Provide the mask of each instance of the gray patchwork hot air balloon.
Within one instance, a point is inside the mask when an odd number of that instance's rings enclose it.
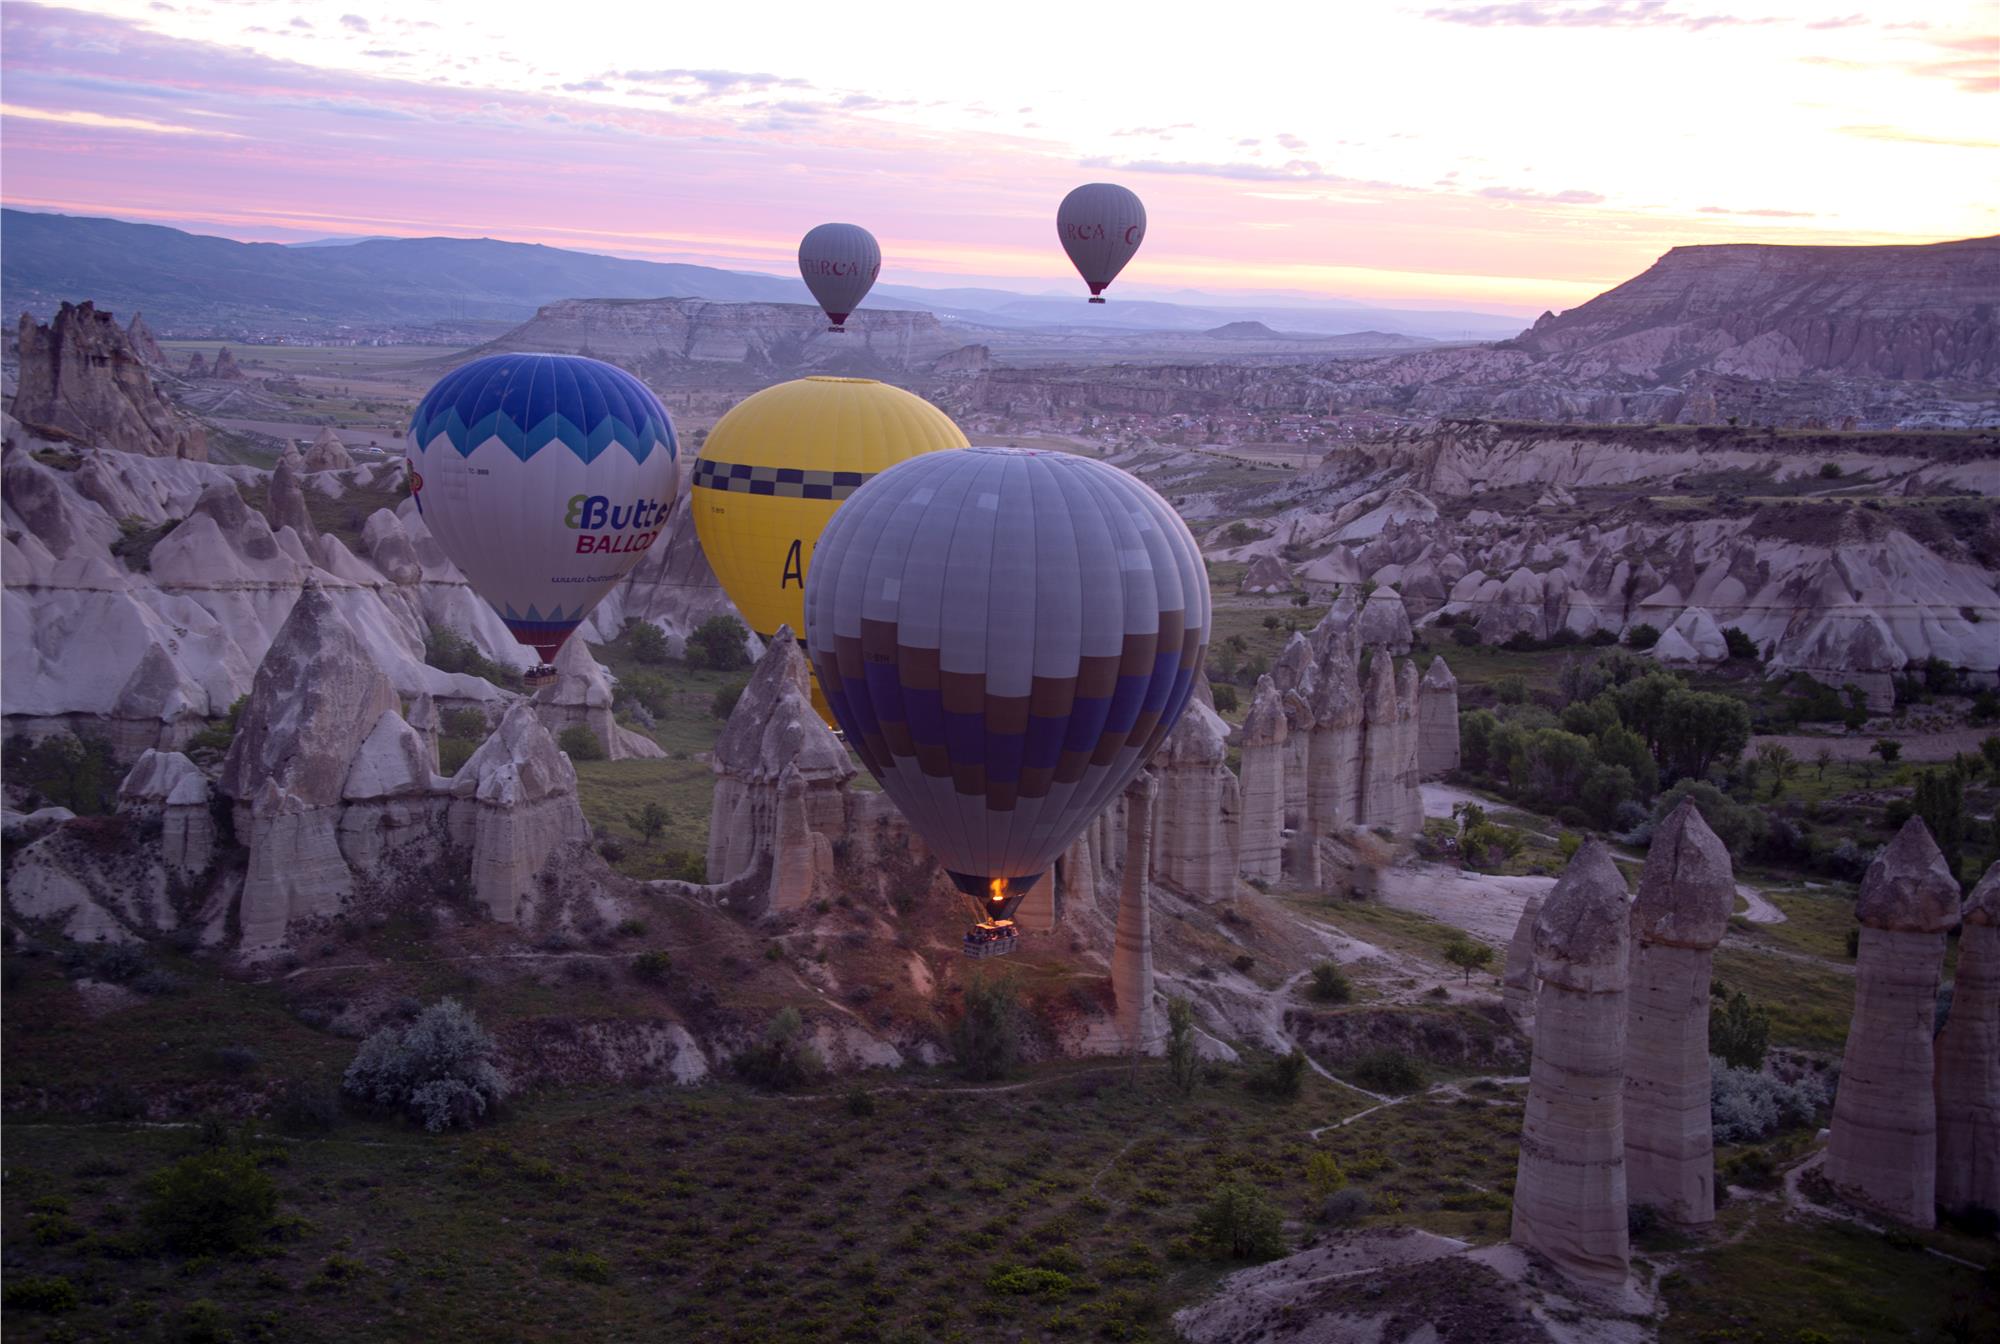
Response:
[[[830,320],[829,332],[843,332],[845,320],[865,298],[881,271],[880,247],[871,233],[858,225],[843,223],[826,223],[809,230],[799,246],[799,266],[805,283]]]
[[[982,914],[967,938],[967,951],[1005,950],[1013,944],[1011,912],[1035,881],[1137,774],[1175,725],[1191,694],[1211,630],[1210,592],[1202,559],[1189,529],[1157,492],[1114,466],[1069,454],[1006,448],[974,448],[917,456],[887,469],[855,491],[822,533],[804,595],[807,641],[821,686],[851,745]]]
[[[1091,290],[1091,303],[1103,303],[1102,293],[1130,260],[1145,237],[1146,211],[1136,194],[1121,185],[1094,182],[1075,188],[1065,197],[1058,209],[1058,236],[1067,254]]]

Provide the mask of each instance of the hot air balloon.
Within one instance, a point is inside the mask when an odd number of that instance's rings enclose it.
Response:
[[[769,387],[742,401],[719,420],[698,452],[692,479],[691,509],[702,548],[724,589],[754,631],[768,639],[782,625],[803,630],[803,600],[814,549],[829,519],[850,495],[879,472],[915,455],[965,447],[966,437],[944,413],[910,392],[869,379],[814,376]],[[813,702],[830,724],[834,720],[817,686]]]
[[[859,305],[877,279],[881,266],[880,247],[871,233],[860,226],[844,223],[827,223],[816,226],[805,235],[799,247],[799,266],[805,283],[830,320],[829,332],[844,332],[844,321]]]
[[[658,539],[678,494],[677,443],[668,414],[650,390],[622,369],[588,358],[546,354],[502,354],[475,360],[444,376],[423,398],[412,417],[407,450],[411,490],[429,530],[478,594],[492,605],[518,641],[537,650],[543,661],[523,678],[532,687],[553,682],[555,653],[599,601]]]
[[[887,470],[857,492],[827,526],[807,585],[805,619],[811,661],[848,741],[982,915],[967,937],[967,951],[1006,950],[1012,943],[1011,912],[1039,877],[1136,775],[1174,726],[1191,695],[1211,629],[1210,593],[1203,561],[1187,526],[1157,493],[1130,475],[1093,459],[1042,451],[983,447],[917,457]]]
[[[1146,233],[1146,214],[1142,203],[1132,191],[1116,184],[1094,183],[1074,188],[1059,205],[1057,223],[1059,238],[1068,256],[1091,290],[1090,303],[1103,303],[1102,293],[1135,254]]]

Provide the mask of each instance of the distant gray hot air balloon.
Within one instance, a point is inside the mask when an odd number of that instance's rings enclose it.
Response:
[[[1005,950],[1012,945],[1011,912],[1037,879],[1134,777],[1173,728],[1190,697],[1212,628],[1209,586],[1201,555],[1185,523],[1156,492],[1125,472],[1093,459],[1032,449],[976,448],[918,455],[881,472],[854,492],[822,532],[804,594],[807,643],[823,691],[850,744],[982,914],[966,941],[971,953]]]
[[[842,332],[845,319],[857,308],[879,275],[881,264],[880,247],[871,233],[857,224],[827,223],[815,227],[804,236],[799,248],[799,265],[804,282],[830,319],[829,331]]]
[[[1123,186],[1107,183],[1093,183],[1077,187],[1065,197],[1058,209],[1058,235],[1068,256],[1091,289],[1091,303],[1103,303],[1102,293],[1136,253],[1146,231],[1146,212],[1137,195]]]

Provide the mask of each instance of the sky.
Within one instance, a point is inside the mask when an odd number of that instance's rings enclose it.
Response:
[[[9,206],[146,221],[258,242],[382,234],[480,236],[785,274],[804,230],[829,218],[865,224],[883,243],[885,281],[1067,292],[1077,284],[1054,239],[1054,206],[1078,182],[1121,181],[1146,200],[1150,230],[1113,295],[1276,293],[1524,314],[1569,307],[1641,271],[1670,246],[1714,243],[1917,243],[2000,232],[2000,0],[1916,0],[1867,6],[1728,0],[1348,0],[1348,4],[802,3],[645,4],[318,0],[98,0],[63,8],[12,0],[0,9],[0,196]]]

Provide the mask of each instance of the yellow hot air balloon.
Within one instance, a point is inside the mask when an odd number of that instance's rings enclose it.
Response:
[[[967,447],[966,437],[945,413],[908,391],[872,379],[813,376],[769,387],[740,402],[717,422],[698,453],[692,478],[691,507],[700,544],[723,587],[753,631],[766,639],[786,624],[803,640],[805,580],[820,533],[844,500],[871,477],[918,454]],[[830,725],[835,721],[816,681],[813,704]]]

